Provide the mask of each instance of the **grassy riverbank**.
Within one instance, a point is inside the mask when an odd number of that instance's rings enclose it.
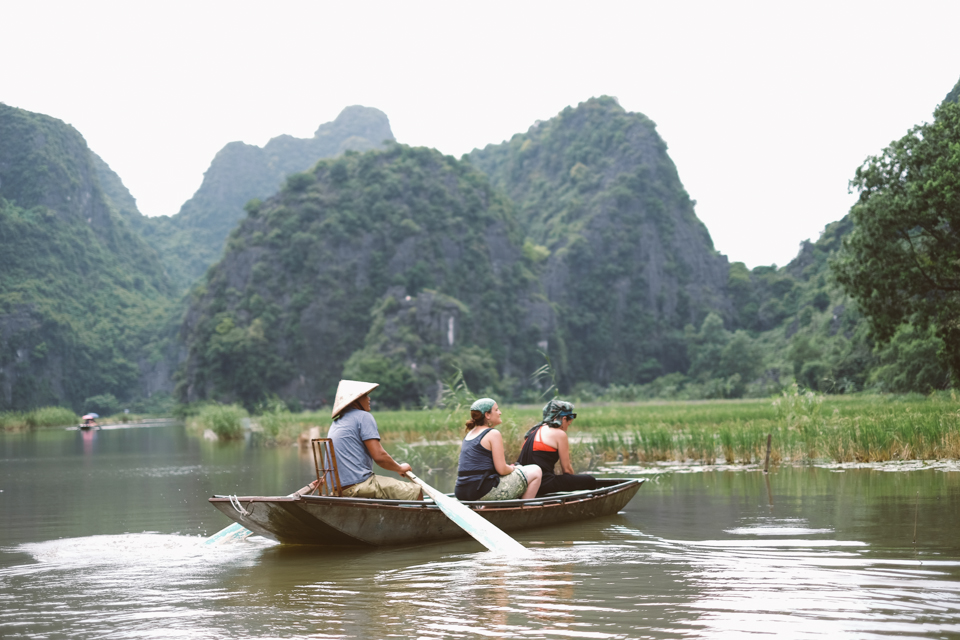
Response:
[[[586,405],[578,406],[578,417],[570,434],[577,443],[571,448],[576,467],[587,468],[614,460],[643,462],[762,463],[765,457],[767,434],[771,435],[771,463],[823,460],[838,462],[875,462],[916,459],[960,459],[960,399],[954,394],[895,396],[827,396],[790,390],[776,399],[755,400]],[[377,414],[385,439],[410,443],[420,439],[460,438],[459,424],[446,421],[443,413],[394,412]],[[504,416],[508,455],[518,450],[522,434],[539,419],[539,408],[509,407]]]
[[[72,410],[61,407],[44,407],[25,412],[0,412],[0,431],[23,431],[40,427],[66,426],[75,425],[79,422],[79,418]]]
[[[764,461],[767,434],[772,436],[771,463],[822,460],[837,462],[876,462],[918,459],[960,459],[960,399],[954,391],[931,395],[884,396],[868,395],[827,396],[790,390],[775,399],[580,404],[572,432],[572,455],[578,469],[618,460],[629,462],[759,463]],[[453,466],[467,412],[434,409],[421,411],[374,411],[385,443],[397,457],[429,468]],[[267,442],[281,446],[295,444],[302,433],[315,426],[323,436],[330,424],[329,411],[290,413],[279,407],[248,419]],[[187,422],[197,434],[209,428],[225,438],[242,436],[248,414],[241,408],[209,404]],[[76,424],[79,418],[69,409],[49,407],[32,411],[0,413],[0,430],[11,431]],[[519,452],[522,436],[540,417],[540,406],[505,406],[502,427],[509,459]]]
[[[795,387],[776,399],[578,404],[578,417],[570,434],[575,443],[572,452],[577,468],[587,468],[615,460],[643,462],[756,463],[764,461],[767,434],[772,436],[771,463],[822,460],[841,462],[872,462],[915,459],[960,459],[960,400],[954,392],[931,395],[884,396],[870,395],[827,396],[799,392]],[[457,443],[462,435],[467,412],[434,409],[422,411],[374,411],[385,443],[399,458],[431,467],[455,465]],[[330,423],[329,411],[293,413],[278,410],[250,418],[268,440],[280,445],[295,443],[300,433],[315,426],[324,436]],[[518,453],[523,433],[540,419],[540,406],[505,406],[502,426],[509,459]],[[231,422],[239,431],[241,417],[247,415],[238,408],[230,412]],[[207,411],[211,420],[216,416],[222,429],[223,411]],[[204,429],[204,420],[195,418],[195,428]]]
[[[13,432],[26,431],[37,428],[71,427],[80,424],[80,417],[70,409],[61,407],[45,407],[25,412],[0,412],[0,431]],[[96,418],[97,425],[103,426],[135,423],[152,419],[175,419],[167,415],[161,414],[134,414],[119,413],[109,416]]]
[[[679,461],[742,463],[760,463],[765,459],[767,434],[771,435],[771,463],[828,460],[836,462],[879,462],[892,460],[960,458],[960,403],[955,395],[882,397],[876,396],[824,396],[798,393],[794,390],[773,401],[754,403],[709,402],[683,406],[647,407],[633,414],[639,419],[620,427],[604,425],[592,431],[592,441],[584,443],[588,455],[606,461],[618,459],[642,462]],[[610,409],[609,414],[621,413],[620,407]],[[616,420],[612,414],[598,421]]]

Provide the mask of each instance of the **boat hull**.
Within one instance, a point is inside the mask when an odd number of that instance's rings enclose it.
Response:
[[[209,500],[218,510],[255,533],[282,543],[343,547],[371,547],[413,544],[462,538],[468,535],[431,502],[364,499],[301,495],[279,497],[244,497],[214,496]],[[615,514],[631,500],[645,480],[639,479],[600,479],[601,486],[596,490],[553,495],[535,499],[488,502],[463,502],[470,508],[501,529],[509,532],[561,524]]]

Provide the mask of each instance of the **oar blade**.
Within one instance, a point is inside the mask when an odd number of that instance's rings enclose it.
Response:
[[[488,549],[499,553],[520,554],[526,554],[530,552],[518,542],[491,523],[455,499],[448,496],[428,485],[408,471],[407,476],[421,487],[425,493],[431,497],[442,511],[457,525]]]
[[[220,545],[243,541],[254,533],[238,523],[234,523],[209,537],[204,543],[207,545]]]

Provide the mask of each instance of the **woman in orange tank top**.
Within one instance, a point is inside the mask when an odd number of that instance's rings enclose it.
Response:
[[[543,421],[534,427],[528,432],[518,460],[519,464],[535,464],[542,469],[543,475],[537,495],[541,496],[547,493],[597,488],[597,482],[594,477],[586,474],[575,474],[570,458],[567,430],[576,417],[573,404],[559,400],[552,400],[543,409]],[[557,461],[561,467],[560,474],[554,473]]]

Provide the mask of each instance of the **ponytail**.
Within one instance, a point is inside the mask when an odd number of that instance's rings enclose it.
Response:
[[[465,425],[467,431],[471,430],[477,426],[483,426],[485,423],[485,415],[483,412],[476,410],[471,410],[471,419],[466,422]]]

